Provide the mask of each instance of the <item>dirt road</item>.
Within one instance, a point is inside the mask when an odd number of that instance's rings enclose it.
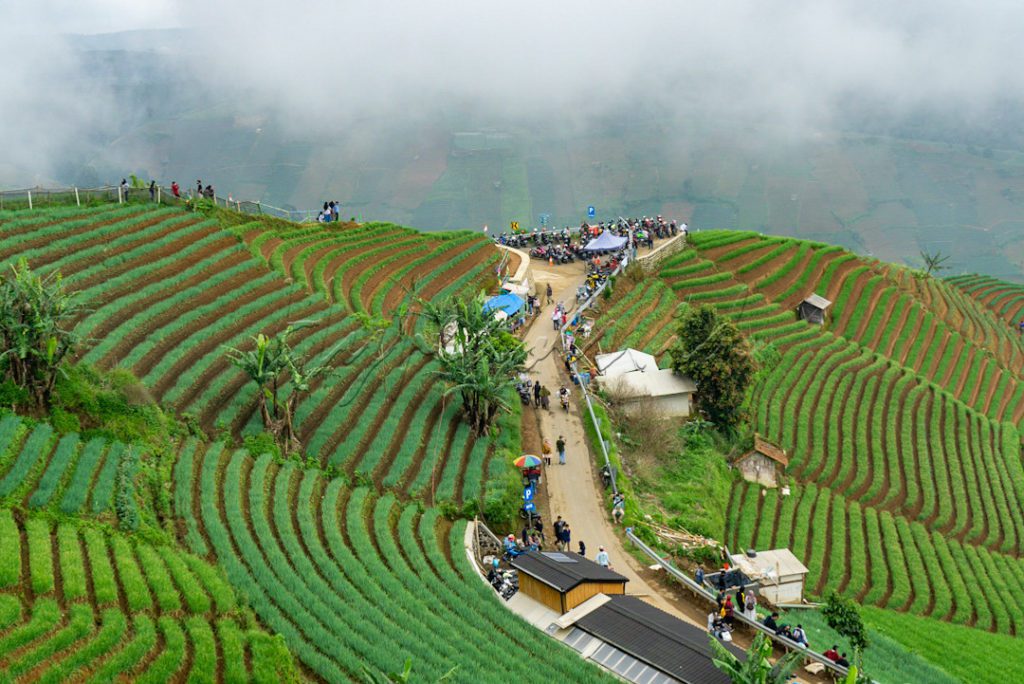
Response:
[[[545,471],[544,483],[547,492],[549,511],[543,511],[549,532],[553,520],[560,515],[571,524],[572,550],[576,551],[579,540],[585,542],[587,555],[592,560],[603,545],[610,556],[612,568],[628,578],[627,593],[642,596],[656,606],[693,624],[704,625],[678,609],[637,573],[643,568],[626,552],[612,529],[609,512],[605,510],[596,468],[592,463],[583,425],[585,406],[579,397],[579,389],[571,385],[560,354],[561,346],[551,321],[554,305],[545,305],[524,339],[531,354],[526,365],[534,364],[530,376],[546,386],[552,391],[551,411],[525,408],[524,421],[538,418],[541,438],[548,438],[553,446],[561,435],[566,442],[567,465],[558,465],[557,456]],[[582,264],[551,266],[534,261],[533,266],[538,292],[543,292],[548,282],[553,287],[555,303],[561,301],[570,306],[575,302],[575,289],[585,281]],[[569,386],[573,394],[569,412],[562,411],[557,400],[557,389],[563,385]]]

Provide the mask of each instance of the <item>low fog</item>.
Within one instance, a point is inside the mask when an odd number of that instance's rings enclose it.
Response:
[[[686,3],[524,2],[501,5],[453,0],[446,3],[300,0],[290,2],[166,0],[145,3],[99,0],[77,2],[17,0],[0,4],[0,129],[6,133],[3,169],[33,170],[35,177],[52,173],[62,153],[102,134],[116,137],[118,123],[139,118],[117,99],[118,84],[89,70],[79,47],[69,48],[64,36],[176,27],[185,28],[188,39],[162,47],[192,85],[230,98],[243,112],[256,108],[277,112],[294,130],[341,134],[355,120],[377,119],[389,125],[453,109],[503,121],[514,119],[551,126],[584,126],[591,120],[638,108],[656,108],[660,116],[698,116],[726,127],[738,117],[780,132],[827,128],[848,108],[872,107],[891,117],[922,106],[956,114],[957,121],[983,120],[994,107],[1024,96],[1024,73],[1019,69],[1024,5],[1012,2],[753,2]]]

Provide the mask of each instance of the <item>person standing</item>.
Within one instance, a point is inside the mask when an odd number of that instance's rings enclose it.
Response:
[[[610,568],[610,561],[608,553],[605,550],[603,546],[599,547],[599,551],[595,559],[596,563],[606,568]]]
[[[552,322],[554,331],[558,331],[560,326],[561,320],[561,316],[560,311],[556,308],[552,315]]]
[[[563,527],[563,546],[562,551],[569,551],[571,542],[571,529],[570,525],[567,521]]]
[[[698,567],[695,573],[695,581],[699,586],[703,587],[705,574],[702,566],[698,566]]]
[[[171,188],[172,194],[175,198],[180,199],[180,188],[176,181],[172,181]]]
[[[151,202],[156,202],[156,184],[155,180],[151,180],[149,187],[149,191]]]
[[[197,179],[196,194],[196,199],[203,197],[204,193],[203,192],[203,187],[201,179]]]
[[[755,622],[756,620],[756,610],[757,602],[753,590],[748,590],[746,594],[746,600],[744,604],[744,614],[750,621]]]
[[[613,519],[616,524],[622,523],[625,514],[624,505],[624,496],[622,492],[618,492],[613,496],[612,505],[612,511]]]
[[[126,179],[124,177],[120,183],[120,187],[122,195],[123,201],[127,202],[129,198],[129,186]]]
[[[546,300],[548,305],[553,304],[553,291],[552,287],[549,282],[546,287]]]
[[[549,439],[545,437],[542,441],[542,455],[544,459],[546,465],[550,465],[551,459],[551,445]]]
[[[578,551],[579,555],[585,557],[586,553],[586,548],[585,544],[581,539],[578,543]]]
[[[566,457],[565,452],[566,444],[562,435],[559,436],[556,442],[556,449],[558,453],[559,461],[560,465],[566,465]]]
[[[533,390],[534,398],[534,403],[536,407],[540,408],[541,398],[541,383],[538,381],[534,386]]]

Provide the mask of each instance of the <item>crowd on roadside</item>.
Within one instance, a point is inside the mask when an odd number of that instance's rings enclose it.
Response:
[[[660,215],[655,217],[624,218],[614,221],[591,224],[584,222],[577,228],[545,229],[536,228],[532,231],[507,233],[503,232],[492,237],[497,244],[528,249],[531,257],[549,260],[550,264],[570,263],[579,260],[590,262],[592,255],[584,249],[590,241],[607,231],[614,235],[630,239],[634,242],[626,245],[626,251],[643,246],[653,249],[656,239],[666,239],[681,233],[686,236],[688,226],[683,222],[667,221]]]
[[[717,608],[708,614],[707,625],[708,632],[723,641],[732,641],[731,632],[735,625],[737,612],[751,622],[757,623],[757,596],[751,588],[744,591],[742,578],[737,579],[729,565],[725,564],[714,576],[714,580],[708,581],[702,566],[698,567],[695,573],[695,581],[699,586],[717,589],[716,600]],[[806,649],[810,649],[809,639],[803,625],[798,623],[794,626],[780,621],[780,613],[773,610],[770,614],[766,615],[761,622],[764,627],[776,635],[784,637]],[[846,652],[838,652],[838,645],[834,645],[822,654],[826,658],[842,668],[850,665]],[[735,595],[730,595],[727,589],[737,581],[741,584],[735,588]]]

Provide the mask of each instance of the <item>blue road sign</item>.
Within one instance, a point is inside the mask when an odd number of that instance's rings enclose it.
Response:
[[[536,511],[536,505],[531,501],[529,501],[524,504],[523,509],[528,513],[532,513]]]
[[[587,207],[587,212],[588,218],[592,218],[596,217],[596,210],[595,206],[591,205]]]
[[[524,487],[523,498],[526,502],[532,501],[534,494],[534,490],[531,486]]]

